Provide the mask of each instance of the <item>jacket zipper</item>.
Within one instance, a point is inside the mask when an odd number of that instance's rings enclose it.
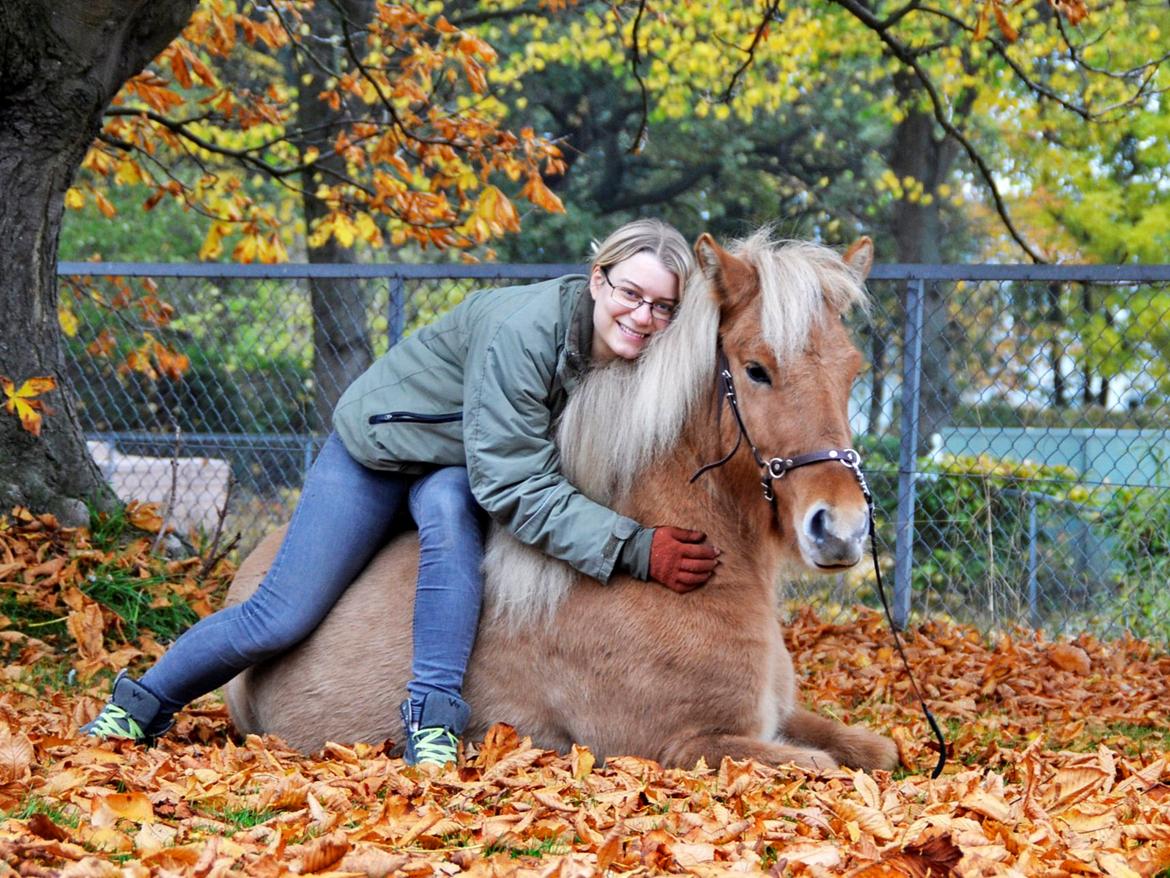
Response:
[[[369,417],[368,421],[371,425],[402,422],[435,424],[459,421],[463,419],[462,411],[442,414],[426,414],[404,411],[386,413],[373,415]]]

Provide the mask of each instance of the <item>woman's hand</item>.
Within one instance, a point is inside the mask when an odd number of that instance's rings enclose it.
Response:
[[[678,593],[686,593],[706,583],[718,564],[717,557],[720,553],[718,549],[706,542],[706,533],[668,526],[659,526],[654,529],[650,550],[649,573],[651,578]]]

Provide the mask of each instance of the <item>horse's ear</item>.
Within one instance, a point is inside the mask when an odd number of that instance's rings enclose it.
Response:
[[[874,250],[873,243],[870,237],[864,236],[854,242],[844,253],[843,260],[853,271],[860,281],[864,281],[868,277],[873,266],[874,258]]]
[[[729,253],[717,244],[710,234],[703,232],[697,240],[694,249],[699,267],[710,284],[712,294],[721,307],[730,307],[744,297],[750,295],[756,285],[756,275],[754,269],[747,263]]]

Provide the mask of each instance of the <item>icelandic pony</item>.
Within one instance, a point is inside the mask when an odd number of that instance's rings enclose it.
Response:
[[[846,311],[865,302],[863,283],[872,263],[872,243],[863,238],[844,255],[804,242],[773,243],[762,231],[725,252],[706,234],[695,244],[699,265],[670,328],[657,334],[640,360],[594,370],[571,398],[556,435],[566,474],[584,493],[647,525],[670,523],[703,530],[722,551],[721,564],[706,585],[684,595],[619,574],[604,586],[494,528],[485,561],[486,605],[463,691],[473,710],[467,736],[481,738],[493,722],[508,722],[540,746],[564,751],[579,742],[600,756],[632,753],[671,766],[692,767],[700,757],[715,765],[725,756],[828,770],[839,763],[869,769],[894,767],[898,752],[890,739],[810,713],[797,703],[792,664],[778,619],[777,579],[786,565],[836,573],[859,562],[867,536],[867,507],[855,471],[835,460],[797,468],[772,481],[773,501],[765,500],[756,454],[788,456],[851,444],[846,402],[861,361],[841,321]],[[410,675],[413,596],[417,566],[417,537],[412,532],[396,538],[374,558],[314,633],[292,651],[238,675],[226,688],[230,713],[239,732],[272,733],[307,752],[328,742],[379,741],[402,736],[397,711]],[[240,601],[256,588],[278,550],[280,532],[269,536],[242,564],[227,598]],[[688,481],[697,468],[719,460],[739,442],[741,429],[751,438],[723,463]],[[739,414],[728,412],[724,365],[734,384]]]

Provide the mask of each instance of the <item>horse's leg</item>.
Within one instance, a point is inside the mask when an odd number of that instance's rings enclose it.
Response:
[[[839,763],[850,767],[868,770],[881,769],[892,769],[899,764],[898,749],[891,739],[860,727],[849,726],[796,706],[784,722],[780,732],[782,738],[793,743],[828,752]]]
[[[666,743],[661,752],[660,760],[666,767],[692,768],[701,756],[712,767],[718,766],[725,755],[736,760],[750,759],[770,765],[782,765],[792,763],[800,767],[816,771],[828,771],[837,767],[838,761],[825,750],[765,741],[747,736],[724,734],[697,734],[693,736],[682,736]]]

